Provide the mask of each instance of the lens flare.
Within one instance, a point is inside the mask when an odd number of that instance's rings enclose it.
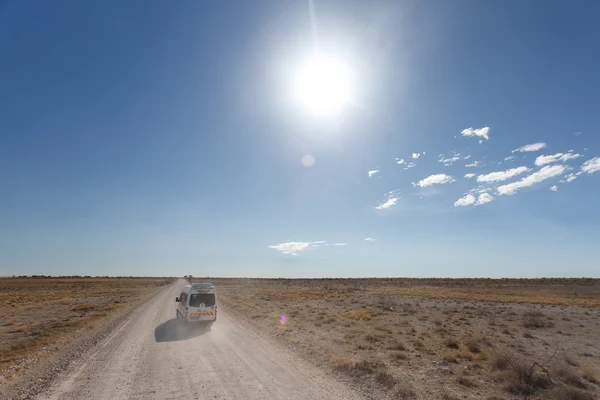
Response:
[[[281,325],[285,325],[286,321],[286,319],[285,315],[282,315],[280,318],[280,323]]]

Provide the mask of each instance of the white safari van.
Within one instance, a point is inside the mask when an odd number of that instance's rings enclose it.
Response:
[[[177,318],[182,320],[185,324],[189,321],[200,321],[210,323],[215,322],[217,317],[216,290],[212,284],[208,283],[195,283],[193,284],[184,286],[179,297],[176,298],[177,305],[176,314]]]

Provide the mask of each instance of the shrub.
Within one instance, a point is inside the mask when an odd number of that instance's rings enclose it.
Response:
[[[392,375],[386,372],[378,372],[375,378],[376,382],[381,385],[389,389],[394,387],[396,383],[396,378]]]
[[[572,388],[562,387],[557,387],[553,389],[548,393],[548,399],[555,400],[594,400],[594,397],[590,394],[580,390]]]
[[[348,318],[355,320],[371,320],[372,316],[368,311],[364,310],[360,310],[358,311],[350,311],[348,314]]]
[[[549,327],[553,326],[552,322],[540,311],[529,311],[524,314],[523,321],[523,326],[527,328],[540,328]]]
[[[480,350],[480,345],[479,340],[475,339],[469,339],[465,344],[468,350],[472,352],[473,353],[480,353],[481,349]]]
[[[450,338],[445,341],[446,348],[447,347],[453,349],[459,349],[459,345],[458,341],[452,338]]]
[[[465,387],[469,387],[470,388],[478,386],[473,382],[474,381],[470,378],[465,376],[461,376],[457,378],[457,382],[461,385]]]

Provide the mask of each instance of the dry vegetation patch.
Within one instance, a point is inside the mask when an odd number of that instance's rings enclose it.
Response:
[[[419,280],[401,279],[279,280],[211,279],[218,289],[224,305],[241,317],[251,316],[248,321],[282,338],[296,350],[342,374],[355,384],[359,383],[371,397],[381,399],[419,398],[518,399],[587,398],[600,390],[596,371],[600,366],[600,344],[596,337],[599,330],[600,282],[591,280]],[[285,325],[280,322],[281,314],[286,316]],[[551,362],[546,361],[555,352]]]
[[[73,334],[92,327],[96,323],[108,318],[120,310],[149,295],[156,288],[170,283],[170,279],[158,278],[6,278],[0,280],[0,313],[3,317],[0,326],[0,378],[7,380],[34,357],[46,357],[65,345]]]

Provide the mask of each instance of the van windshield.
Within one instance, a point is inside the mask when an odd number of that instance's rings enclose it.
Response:
[[[191,307],[199,307],[201,303],[205,305],[203,306],[209,307],[215,305],[215,294],[193,294],[190,296],[189,305]]]

